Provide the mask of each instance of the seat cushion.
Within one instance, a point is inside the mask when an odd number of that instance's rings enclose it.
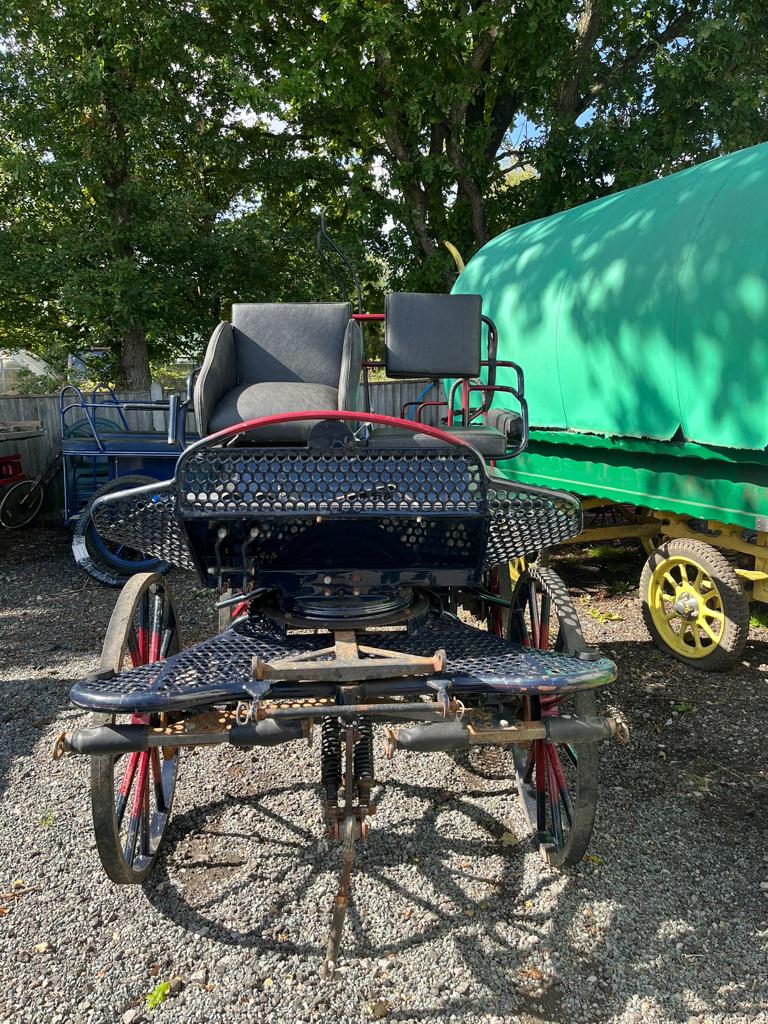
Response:
[[[373,447],[387,448],[391,447],[407,449],[440,447],[447,443],[418,431],[418,424],[414,423],[413,433],[403,429],[384,426],[376,426],[371,430],[369,443]],[[441,426],[441,430],[453,435],[473,445],[484,457],[491,458],[503,456],[506,450],[506,436],[496,429],[482,424],[465,427],[449,427]]]
[[[306,410],[338,410],[338,392],[336,388],[324,385],[287,382],[272,382],[239,385],[228,391],[214,409],[208,421],[208,432],[213,433],[240,422],[262,417]],[[254,431],[251,440],[255,443],[303,443],[317,419],[279,424]]]

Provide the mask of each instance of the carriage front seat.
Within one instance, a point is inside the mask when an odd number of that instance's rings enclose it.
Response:
[[[308,410],[357,410],[363,350],[362,334],[348,303],[239,303],[232,306],[232,321],[220,323],[210,339],[194,391],[194,407],[199,433],[203,437],[243,421],[284,413]],[[300,421],[268,426],[254,433],[254,440],[265,443],[302,444],[314,422]]]

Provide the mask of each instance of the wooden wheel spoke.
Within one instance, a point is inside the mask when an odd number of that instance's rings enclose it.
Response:
[[[573,827],[574,813],[573,804],[565,777],[560,762],[558,753],[556,748],[550,744],[548,750],[557,788],[559,793],[560,799],[567,818],[569,827]]]
[[[152,616],[149,646],[149,661],[154,662],[158,661],[160,657],[164,612],[164,602],[162,592],[159,588],[155,591],[152,606]]]
[[[135,627],[132,623],[128,629],[126,636],[126,644],[129,654],[132,666],[135,667],[144,663],[142,658],[139,641]]]
[[[573,766],[578,768],[578,757],[574,747],[570,744],[560,744],[561,748],[564,752]]]
[[[141,657],[141,664],[146,664],[149,660],[149,639],[150,619],[149,592],[147,591],[142,596],[139,603],[139,614],[138,637],[139,652]]]
[[[552,830],[556,847],[561,850],[564,845],[564,841],[561,811],[560,812],[561,795],[552,760],[555,753],[550,743],[545,743],[544,750],[547,768],[546,773]]]
[[[140,849],[143,856],[148,857],[150,853],[150,809],[149,786],[149,781],[148,779],[144,792],[144,796],[142,806],[140,831],[141,837]]]
[[[153,748],[150,752],[150,759],[155,796],[155,802],[158,812],[165,813],[166,809],[162,773],[160,762],[160,755],[157,748]]]
[[[552,604],[551,598],[547,593],[542,593],[539,629],[539,648],[544,649],[548,649],[549,645],[550,621]]]
[[[140,755],[135,752],[130,754],[121,779],[115,803],[115,812],[118,830],[122,824],[128,800],[135,776],[137,766]]]
[[[535,582],[531,579],[529,589],[528,600],[531,625],[531,634],[532,646],[535,648],[540,648],[540,621]]]
[[[134,790],[128,827],[125,841],[124,852],[125,859],[129,866],[133,866],[135,858],[138,835],[142,824],[141,820],[143,816],[148,788],[148,754],[141,753],[138,768],[136,786]]]
[[[529,745],[525,767],[523,775],[523,780],[525,784],[530,784],[532,778],[535,765],[535,743]]]
[[[543,837],[546,832],[546,767],[545,742],[541,740],[534,740],[534,746],[536,793],[536,807],[537,829],[539,835]]]

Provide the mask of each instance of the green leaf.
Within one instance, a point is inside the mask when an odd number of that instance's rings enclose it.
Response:
[[[157,1008],[161,1003],[167,999],[170,993],[170,982],[164,981],[158,983],[146,996],[146,1008],[151,1011]]]

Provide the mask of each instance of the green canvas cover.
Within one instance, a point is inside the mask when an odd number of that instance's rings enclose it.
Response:
[[[649,183],[510,230],[493,239],[473,257],[457,281],[453,291],[481,293],[484,312],[495,320],[500,335],[499,356],[523,365],[532,425],[619,437],[678,439],[730,448],[759,450],[768,446],[768,422],[765,393],[768,388],[768,143],[722,157]],[[501,370],[498,383],[513,383],[510,374]]]

